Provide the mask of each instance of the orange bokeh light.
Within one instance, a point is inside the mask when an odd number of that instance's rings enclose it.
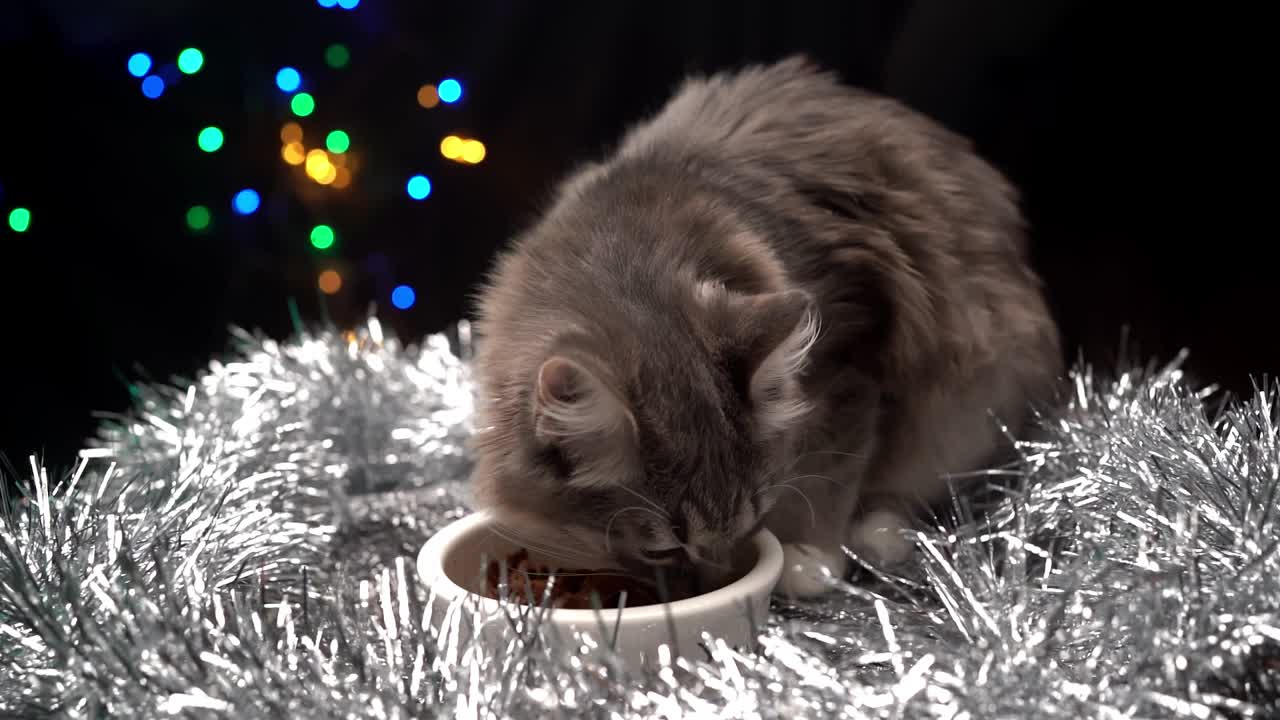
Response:
[[[417,96],[417,101],[420,106],[424,108],[429,109],[436,107],[440,102],[438,93],[435,85],[431,84],[425,84],[418,89]]]
[[[281,141],[286,144],[295,143],[301,143],[303,136],[303,131],[299,124],[295,122],[289,122],[283,126],[280,133]]]
[[[308,176],[318,181],[327,172],[332,169],[332,165],[325,150],[313,149],[306,154],[306,172]]]
[[[342,280],[341,276],[337,271],[331,270],[325,270],[318,275],[318,285],[320,290],[326,294],[331,295],[336,294],[342,288]]]
[[[306,159],[305,149],[300,142],[291,142],[282,147],[282,157],[289,165],[301,165]]]
[[[350,185],[352,179],[350,170],[344,167],[338,167],[336,170],[336,176],[332,183],[332,187],[336,189],[344,189]]]

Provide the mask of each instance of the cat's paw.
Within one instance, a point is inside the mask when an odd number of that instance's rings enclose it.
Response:
[[[786,544],[782,546],[783,556],[783,570],[776,591],[785,597],[806,598],[821,595],[828,589],[828,577],[842,578],[847,560],[843,552],[829,552],[809,544]]]
[[[872,563],[879,566],[894,566],[902,563],[911,557],[915,544],[902,532],[909,527],[908,520],[898,512],[880,509],[871,511],[853,523],[850,527],[848,542],[852,550]]]

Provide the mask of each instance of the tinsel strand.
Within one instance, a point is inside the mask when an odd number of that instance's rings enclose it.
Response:
[[[731,648],[708,636],[700,650],[645,669],[579,655],[583,638],[555,637],[526,609],[511,606],[507,641],[488,646],[431,619],[437,600],[415,580],[411,557],[434,531],[468,511],[466,484],[473,387],[467,365],[440,335],[405,349],[372,319],[356,332],[318,331],[284,344],[239,332],[235,359],[214,363],[193,382],[137,387],[138,409],[107,424],[74,473],[53,482],[35,462],[0,523],[0,717],[419,718],[423,717],[1066,718],[1280,717],[1280,448],[1274,385],[1211,415],[1202,392],[1187,386],[1177,361],[1163,368],[1134,368],[1104,380],[1083,364],[1071,371],[1064,404],[1043,418],[1041,436],[1021,443],[1018,463],[967,481],[995,487],[997,500],[980,506],[960,487],[951,514],[915,536],[920,561],[907,576],[868,570],[815,601],[775,601],[754,648]]]

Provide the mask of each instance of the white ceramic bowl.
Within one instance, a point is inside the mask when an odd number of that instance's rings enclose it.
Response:
[[[756,534],[735,560],[734,580],[714,591],[665,604],[605,609],[600,613],[590,609],[548,609],[545,621],[564,639],[571,638],[573,630],[591,637],[597,649],[607,648],[616,635],[616,650],[626,661],[641,664],[654,661],[662,644],[687,655],[698,651],[704,630],[734,646],[749,646],[755,641],[753,635],[767,617],[770,596],[781,574],[784,559],[778,539],[765,529]],[[435,596],[436,623],[445,621],[444,612],[458,600],[475,612],[463,613],[470,618],[477,618],[492,631],[500,632],[509,623],[499,601],[480,594],[480,571],[482,558],[501,559],[519,548],[488,528],[492,517],[484,511],[463,517],[438,531],[423,547],[416,562],[419,578]],[[546,560],[531,551],[530,562],[539,563]],[[454,628],[454,632],[471,632],[471,628]]]

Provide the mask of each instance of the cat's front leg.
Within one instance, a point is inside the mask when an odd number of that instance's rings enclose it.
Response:
[[[843,547],[847,541],[851,516],[856,502],[858,485],[847,467],[822,468],[822,472],[804,474],[784,486],[778,486],[762,491],[778,495],[765,523],[783,545],[784,567],[776,592],[786,597],[805,598],[823,594],[830,586],[830,578],[842,579],[849,569],[849,559]]]
[[[861,559],[877,567],[891,568],[907,561],[913,555],[914,545],[908,533],[913,527],[910,513],[903,508],[901,503],[880,503],[872,502],[865,511],[858,514],[849,524],[847,540],[849,549]]]
[[[830,578],[841,579],[848,568],[848,562],[842,547],[838,545],[821,545],[809,543],[788,543],[783,545],[783,572],[778,584],[776,591],[785,597],[802,599],[821,595],[829,589]]]

